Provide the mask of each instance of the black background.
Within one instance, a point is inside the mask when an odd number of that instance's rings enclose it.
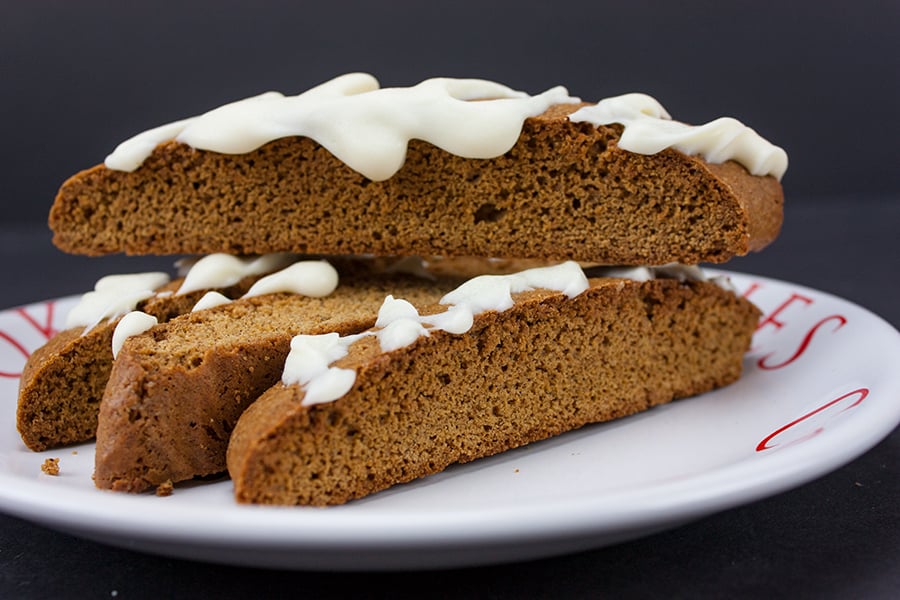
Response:
[[[168,265],[171,259],[112,257],[101,259],[66,256],[52,247],[44,220],[56,189],[68,175],[99,162],[122,140],[141,130],[269,89],[294,94],[341,73],[358,70],[374,73],[384,85],[409,85],[431,76],[485,77],[534,93],[560,83],[587,101],[634,90],[654,94],[677,119],[699,123],[723,115],[735,116],[787,150],[792,162],[785,179],[786,215],[783,235],[761,254],[733,260],[727,267],[812,286],[857,302],[900,327],[897,227],[900,222],[900,109],[900,3],[895,0],[851,2],[533,2],[393,2],[389,3],[187,2],[146,3],[0,0],[0,258],[4,284],[2,308],[87,290],[100,275]],[[708,598],[894,598],[900,586],[900,429],[871,451],[825,477],[797,489],[654,536],[569,556],[495,567],[396,574],[299,573],[218,566],[141,554],[75,538],[0,514],[0,597],[31,598],[285,597],[468,598]]]
[[[811,196],[900,190],[898,106],[900,97],[900,2],[893,0],[846,2],[705,1],[539,2],[534,0],[429,2],[405,0],[389,2],[149,2],[135,3],[51,0],[20,2],[5,0],[0,18],[0,52],[2,147],[2,218],[10,222],[43,222],[58,185],[76,171],[99,163],[120,141],[146,128],[202,112],[228,101],[271,90],[294,94],[346,71],[370,71],[385,85],[411,85],[431,76],[485,77],[534,94],[559,83],[587,101],[636,90],[655,95],[676,119],[697,123],[725,115],[737,117],[789,152],[792,164],[784,181],[789,200],[803,201]]]

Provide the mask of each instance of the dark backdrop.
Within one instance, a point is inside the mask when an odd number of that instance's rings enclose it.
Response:
[[[784,182],[790,202],[833,194],[893,192],[900,189],[898,107],[900,103],[900,3],[895,0],[850,2],[596,1],[437,2],[409,1],[351,3],[329,2],[145,2],[125,7],[119,2],[3,1],[0,19],[0,121],[3,135],[0,213],[6,222],[43,222],[57,187],[68,175],[99,162],[120,141],[141,130],[265,90],[294,93],[353,69],[374,73],[384,85],[409,85],[431,76],[487,77],[533,93],[561,83],[588,101],[633,90],[654,94],[678,119],[699,123],[725,114],[739,118],[788,151],[792,162]]]

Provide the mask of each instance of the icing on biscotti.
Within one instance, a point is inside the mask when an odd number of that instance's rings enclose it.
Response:
[[[250,298],[267,294],[288,293],[317,298],[328,296],[337,288],[339,281],[338,271],[330,264],[322,260],[305,260],[295,262],[256,281],[241,298]],[[176,295],[211,288],[223,288],[235,284],[243,278],[268,272],[284,263],[291,255],[286,254],[268,255],[252,258],[241,258],[218,254],[203,257],[191,267]],[[113,334],[113,356],[116,357],[126,338],[145,332],[159,322],[155,317],[140,311],[130,311],[120,320]],[[211,289],[192,307],[192,312],[226,304],[233,301],[215,290]]]
[[[338,77],[296,96],[270,92],[221,106],[202,115],[168,124],[142,133],[122,143],[104,162],[108,168],[127,171],[136,170],[158,144],[173,139],[196,148],[230,154],[248,153],[275,139],[292,136],[305,136],[313,139],[350,167],[375,181],[388,179],[400,169],[405,161],[407,144],[412,139],[421,139],[454,154],[468,158],[492,158],[504,154],[516,143],[525,119],[538,115],[554,104],[579,102],[559,86],[534,97],[486,80],[434,78],[408,88],[380,88],[376,79],[369,74],[355,73]]]
[[[501,275],[483,275],[472,278],[442,297],[439,304],[447,307],[445,311],[422,315],[412,303],[388,295],[381,307],[374,328],[357,334],[340,336],[336,333],[313,335],[299,335],[293,338],[282,376],[282,384],[299,385],[304,391],[303,406],[331,402],[344,396],[354,385],[357,376],[353,370],[333,366],[335,362],[346,356],[353,344],[367,337],[375,337],[383,353],[406,347],[438,330],[461,336],[469,331],[476,316],[489,311],[503,312],[515,306],[514,295],[538,289],[557,291],[572,299],[588,289],[589,283],[584,270],[576,262],[568,261],[558,265],[528,269],[517,273]],[[589,270],[592,276],[627,279],[641,282],[659,278],[676,279],[680,281],[711,281],[727,291],[734,292],[728,279],[721,276],[709,279],[699,267],[673,264],[657,267],[621,268],[596,267]]]
[[[135,171],[160,143],[174,140],[198,149],[228,154],[246,154],[276,139],[303,135],[316,141],[351,168],[375,181],[386,180],[398,172],[404,163],[409,140],[420,139],[463,158],[495,158],[508,152],[517,141],[526,118],[538,116],[553,105],[580,103],[561,85],[534,96],[494,82],[480,79],[431,78],[411,87],[381,88],[373,75],[354,72],[331,80],[293,97],[273,91],[227,104],[203,114],[150,129],[123,142],[106,158],[105,165],[112,170]],[[596,126],[617,123],[625,127],[618,146],[639,154],[654,154],[670,147],[717,164],[732,160],[744,165],[753,175],[771,175],[780,180],[787,167],[786,151],[772,144],[736,119],[723,117],[697,127],[673,121],[661,104],[646,94],[625,94],[582,108],[568,117],[572,122],[590,122]]]

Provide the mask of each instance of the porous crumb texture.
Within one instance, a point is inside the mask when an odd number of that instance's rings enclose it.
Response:
[[[65,445],[84,442],[93,438],[96,431],[99,406],[112,366],[112,337],[119,318],[98,324],[85,334],[85,327],[77,327],[60,332],[30,356],[26,363],[20,383],[17,406],[17,428],[24,443],[31,450],[40,451]],[[199,291],[179,296],[155,296],[140,303],[136,309],[154,315],[161,323],[189,311],[206,291]],[[246,278],[235,285],[218,291],[231,298],[241,296],[257,278]],[[157,292],[175,292],[183,280],[177,279],[160,288]]]
[[[56,245],[64,251],[93,255],[122,252],[133,254],[213,253],[248,254],[281,251],[334,254],[481,256],[575,260],[611,264],[717,263],[767,245],[780,231],[783,198],[780,184],[773,177],[753,177],[736,162],[714,165],[669,149],[649,157],[621,150],[616,144],[622,127],[569,122],[565,116],[578,106],[565,104],[526,121],[518,143],[504,156],[486,160],[463,159],[421,141],[411,141],[405,166],[389,180],[375,183],[349,168],[308,137],[278,139],[248,154],[230,155],[196,150],[174,141],[160,145],[134,173],[116,172],[100,165],[72,177],[62,186],[49,217]]]
[[[431,281],[409,276],[379,274],[344,280],[334,293],[322,299],[288,294],[276,294],[239,300],[227,305],[184,315],[127,340],[114,363],[101,403],[97,437],[94,481],[98,487],[137,493],[169,481],[176,482],[225,471],[225,450],[233,426],[247,405],[280,379],[292,336],[299,334],[354,333],[372,327],[385,296],[391,293],[421,304],[437,303],[441,296],[460,283],[455,278]]]
[[[472,330],[463,336],[437,332],[404,349],[382,354],[373,338],[363,338],[335,366],[357,370],[356,384],[347,395],[331,403],[302,407],[303,393],[299,386],[274,385],[242,415],[228,447],[228,470],[234,482],[236,499],[243,503],[321,505],[337,504],[439,471],[452,464],[483,457],[593,423],[623,417],[678,398],[694,395],[736,381],[760,313],[751,303],[709,283],[682,284],[672,280],[641,282],[592,278],[590,289],[572,300],[544,290],[521,295],[512,310],[479,315]]]

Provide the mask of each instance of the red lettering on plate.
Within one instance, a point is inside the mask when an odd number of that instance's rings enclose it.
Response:
[[[762,283],[754,282],[743,292],[742,296],[745,298],[749,298],[749,296],[753,294],[758,289],[762,288]]]
[[[16,311],[23,319],[31,325],[48,340],[58,332],[52,326],[55,307],[55,301],[49,301],[42,305],[46,308],[42,325],[23,308],[17,308]]]
[[[768,325],[773,325],[777,330],[785,326],[784,322],[777,318],[792,304],[796,302],[802,302],[806,305],[811,305],[814,301],[813,299],[796,293],[792,293],[789,298],[771,312],[763,317],[757,325],[757,331]],[[745,297],[758,288],[758,284],[754,284],[744,295]]]
[[[809,330],[799,346],[792,356],[780,363],[770,364],[767,362],[775,353],[768,354],[760,358],[757,363],[758,367],[765,370],[773,370],[785,367],[797,360],[807,349],[814,336],[820,327],[831,321],[836,321],[837,324],[832,331],[833,333],[842,327],[847,323],[847,319],[840,315],[832,315],[822,319],[818,322]]]
[[[779,447],[781,445],[771,443],[775,438],[817,414],[829,408],[853,397],[858,396],[852,403],[840,410],[837,414],[843,413],[857,406],[869,395],[869,388],[859,388],[836,398],[830,401],[776,430],[766,437],[757,445],[756,451],[759,452]],[[820,426],[811,432],[804,435],[787,443],[789,445],[802,442],[812,438],[820,434],[826,427]]]
[[[55,302],[49,301],[42,305],[45,309],[45,313],[40,322],[23,308],[19,308],[15,309],[15,313],[19,315],[22,319],[48,340],[58,332],[52,325],[55,307]],[[0,331],[0,339],[14,349],[14,351],[22,355],[26,362],[32,352],[20,341],[5,331]],[[0,371],[0,377],[11,378],[20,378],[21,372],[12,372]]]

